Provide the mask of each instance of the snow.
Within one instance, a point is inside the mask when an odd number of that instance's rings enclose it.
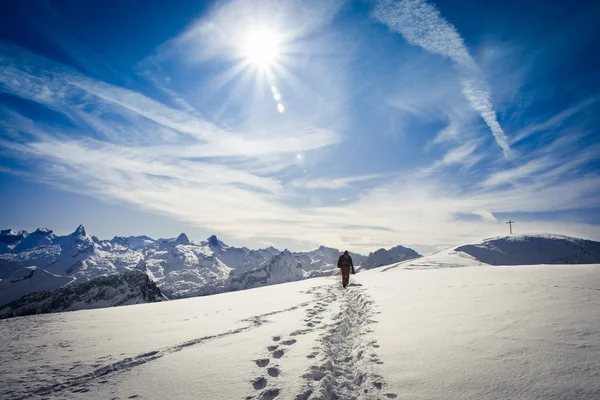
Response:
[[[587,240],[552,234],[528,235],[500,237],[491,239],[487,239],[480,243],[469,244],[457,247],[456,250],[466,253],[485,263],[493,265],[548,264],[573,264],[600,263],[600,243]]]
[[[561,235],[549,234],[540,234],[538,235],[520,235],[490,238],[453,247],[416,259],[412,259],[387,266],[387,269],[397,268],[408,269],[448,268],[468,266],[493,265],[528,265],[551,264],[587,264],[600,263],[600,242],[581,239]]]
[[[600,264],[578,265],[490,266],[451,248],[436,255],[352,275],[349,289],[342,289],[337,275],[222,294],[158,303],[17,318],[0,321],[0,349],[1,398],[16,399],[30,397],[72,399],[102,398],[303,399],[517,399],[600,399],[600,321]]]
[[[29,293],[57,289],[74,281],[74,278],[52,274],[44,270],[34,266],[30,266],[18,270],[14,272],[7,278],[0,280],[0,305],[6,304],[23,296]]]
[[[43,228],[41,228],[26,236],[20,243],[15,246],[14,251],[19,252],[37,247],[42,246],[52,245],[56,239],[56,235],[52,232],[54,231]]]

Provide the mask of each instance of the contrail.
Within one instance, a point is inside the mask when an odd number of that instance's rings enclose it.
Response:
[[[491,99],[490,89],[484,79],[481,71],[469,53],[464,41],[454,26],[444,19],[436,7],[423,0],[379,0],[373,12],[373,17],[392,30],[401,34],[409,43],[419,46],[432,53],[436,53],[450,58],[461,75],[462,81],[462,91],[474,110],[478,112],[487,124],[495,138],[497,144],[501,147],[506,158],[511,158],[513,155],[506,136],[498,121]]]

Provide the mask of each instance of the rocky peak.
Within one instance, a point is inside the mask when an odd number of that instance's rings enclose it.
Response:
[[[84,226],[83,225],[79,225],[75,231],[73,233],[74,236],[87,236],[87,234]]]
[[[177,237],[176,242],[178,244],[189,244],[189,240],[186,234],[184,233],[182,233]]]
[[[16,232],[11,229],[8,229],[0,231],[0,243],[4,243],[13,244],[18,242],[23,239],[27,236],[27,232],[26,231],[22,231]]]
[[[218,247],[219,245],[219,241],[216,235],[211,235],[207,240],[208,243],[210,247]]]

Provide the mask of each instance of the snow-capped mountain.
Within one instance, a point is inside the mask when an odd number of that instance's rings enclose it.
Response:
[[[83,226],[79,226],[73,233],[59,237],[50,229],[38,229],[34,233],[2,231],[1,243],[5,244],[5,251],[0,256],[0,279],[9,277],[12,273],[25,267],[36,266],[52,276],[68,277],[79,282],[113,274],[136,270],[145,272],[168,298],[179,298],[220,293],[327,275],[337,270],[336,263],[340,254],[339,250],[322,246],[313,251],[295,253],[287,250],[281,251],[273,247],[258,250],[228,246],[214,235],[201,242],[191,241],[184,232],[176,238],[163,238],[155,240],[147,236],[116,236],[110,240],[103,240],[89,234]],[[367,258],[359,254],[351,253],[355,265],[361,265]]]
[[[54,244],[56,237],[52,230],[41,228],[23,238],[23,240],[18,243],[13,250],[16,252],[20,252],[37,247],[44,246],[48,246]]]
[[[110,244],[113,250],[117,250],[120,246],[123,250],[128,249],[136,250],[144,248],[154,243],[153,239],[147,236],[131,236],[127,237],[121,236],[115,236],[111,241],[110,239]]]
[[[31,293],[0,307],[0,318],[4,318],[43,313],[99,308],[162,301],[163,297],[160,291],[143,271],[129,271],[124,273],[98,277],[90,281],[68,285],[56,290]]]
[[[293,254],[286,249],[282,252],[263,262],[260,266],[249,271],[238,274],[238,270],[231,271],[230,276],[230,286],[231,290],[236,290],[245,289],[287,282],[297,281],[309,277],[302,264]]]
[[[184,233],[176,239],[160,239],[139,254],[145,261],[149,275],[153,278],[167,297],[172,298],[178,298],[219,293],[227,290],[227,282],[231,268],[218,259],[209,247],[189,241]]]
[[[10,251],[29,234],[25,231],[14,232],[11,228],[6,230],[0,230],[0,254],[5,253]]]
[[[361,265],[362,269],[370,269],[378,267],[421,257],[417,252],[409,248],[399,245],[388,250],[382,248],[370,254]]]

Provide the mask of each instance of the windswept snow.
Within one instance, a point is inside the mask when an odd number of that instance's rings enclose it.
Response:
[[[411,269],[383,267],[351,276],[351,286],[342,290],[338,275],[210,296],[134,306],[15,318],[0,321],[0,373],[3,377],[0,398],[21,399],[32,397],[71,399],[104,398],[303,399],[518,399],[600,399],[600,321],[600,265],[480,266],[476,259],[459,257],[460,253],[443,257],[477,264],[460,268],[423,267]]]

